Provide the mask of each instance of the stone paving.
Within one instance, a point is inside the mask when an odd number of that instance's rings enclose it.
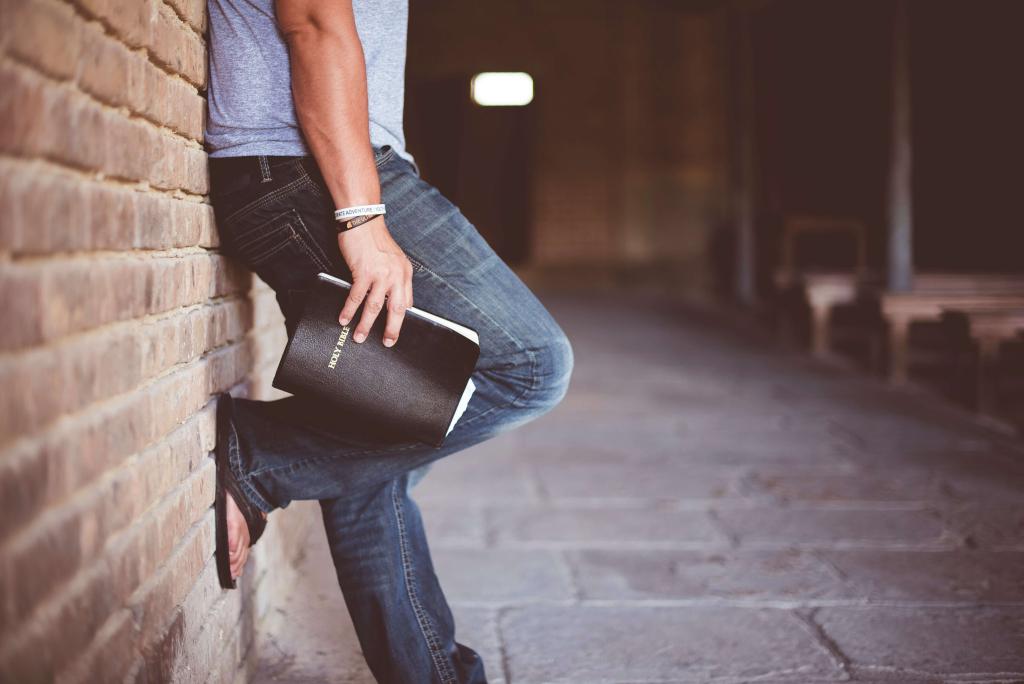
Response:
[[[439,576],[456,613],[460,639],[484,654],[492,681],[518,684],[561,683],[924,681],[1024,682],[1024,450],[1020,442],[925,394],[887,389],[881,382],[779,350],[757,332],[709,313],[665,302],[565,295],[546,299],[574,342],[577,362],[571,393],[554,412],[513,433],[438,464],[417,490],[430,531]],[[302,568],[305,584],[279,606],[261,656],[260,682],[371,682],[355,642],[319,529]]]

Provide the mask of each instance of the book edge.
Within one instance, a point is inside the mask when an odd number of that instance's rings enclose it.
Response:
[[[479,347],[479,337],[477,333],[469,328],[434,314],[415,307],[408,307],[407,312],[452,330],[457,333],[468,339]],[[351,288],[351,283],[330,274],[322,272],[318,274],[318,278],[322,280],[347,287]]]

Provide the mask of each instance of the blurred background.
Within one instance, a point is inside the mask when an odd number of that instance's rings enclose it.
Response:
[[[967,7],[959,2],[789,2],[487,3],[438,2],[412,6],[408,68],[408,138],[424,175],[462,208],[504,259],[536,285],[636,288],[727,306],[738,305],[788,339],[822,356],[835,351],[866,370],[904,382],[913,366],[916,378],[960,403],[994,411],[1019,424],[1023,214],[1013,191],[1022,178],[1016,164],[1024,149],[1024,90],[1014,86],[1024,50],[1017,36],[1024,8],[1013,0],[990,0]],[[488,106],[475,101],[468,85],[479,72],[525,74],[532,98],[516,106]]]
[[[405,130],[422,175],[453,201],[551,309],[572,340],[577,364],[569,393],[558,409],[528,426],[439,463],[417,489],[442,584],[455,610],[460,640],[481,651],[496,682],[1015,681],[1024,675],[1024,210],[1019,199],[1024,148],[1024,1],[1008,0],[410,0]],[[286,336],[272,291],[218,250],[204,147],[207,18],[204,0],[0,0],[0,461],[0,682],[369,682],[325,548],[315,501],[276,512],[237,592],[220,592],[213,563],[214,394],[278,398],[270,383]]]

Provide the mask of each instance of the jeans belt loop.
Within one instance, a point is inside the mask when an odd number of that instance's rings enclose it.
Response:
[[[259,155],[258,158],[261,175],[261,182],[266,183],[272,181],[270,166],[266,155]]]

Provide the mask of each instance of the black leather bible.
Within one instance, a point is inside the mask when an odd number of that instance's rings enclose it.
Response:
[[[355,343],[351,336],[362,312],[361,307],[349,325],[341,326],[338,318],[351,284],[325,273],[319,273],[298,323],[284,350],[272,386],[298,396],[308,397],[331,404],[351,417],[385,428],[398,441],[420,441],[439,447],[464,410],[474,389],[471,376],[480,352],[478,334],[464,326],[416,308],[408,308],[398,341],[389,349],[382,344],[387,311],[380,312],[365,342]]]

